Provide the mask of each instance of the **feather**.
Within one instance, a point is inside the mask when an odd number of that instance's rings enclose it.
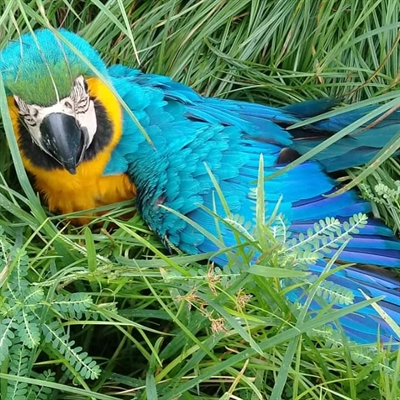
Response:
[[[154,210],[158,198],[163,196],[163,204],[185,215],[216,237],[221,233],[225,246],[232,246],[236,244],[232,231],[222,222],[217,224],[211,214],[203,210],[203,206],[223,217],[238,214],[251,222],[255,204],[250,192],[258,175],[259,156],[263,153],[266,177],[285,165],[279,165],[278,160],[282,149],[291,147],[301,153],[318,144],[320,140],[309,140],[306,134],[299,142],[298,132],[291,133],[284,128],[305,118],[328,110],[337,103],[333,99],[276,109],[255,104],[204,98],[192,93],[190,89],[154,75],[143,77],[134,73],[134,83],[141,82],[143,91],[148,88],[148,95],[160,90],[164,93],[163,100],[152,101],[151,117],[143,121],[147,130],[155,123],[160,130],[152,139],[157,150],[168,158],[168,165],[152,164],[157,167],[153,174],[153,186],[166,188],[162,194],[157,191],[155,195],[139,197],[139,208],[145,220],[159,236],[188,253],[218,251],[219,247],[177,216]],[[370,203],[361,199],[354,189],[336,197],[325,197],[337,189],[337,182],[326,174],[323,153],[320,162],[309,161],[272,180],[266,180],[264,187],[268,204],[267,219],[280,200],[280,211],[290,220],[293,237],[312,228],[314,223],[328,215],[336,217],[342,222],[357,213],[370,213]],[[395,268],[400,268],[400,243],[381,222],[370,219],[364,228],[357,233],[339,257],[340,261],[358,264],[373,264]],[[399,292],[400,284],[398,278],[378,279],[367,270],[361,272],[352,266],[331,276],[327,280],[352,291],[356,303],[364,300],[363,292],[373,297],[386,296],[380,304],[396,321],[400,321]],[[362,343],[376,341],[379,330],[381,341],[399,340],[389,326],[371,306],[342,318],[340,322],[351,338]],[[351,154],[351,165],[356,163],[355,155],[374,155],[373,150],[366,153],[364,147],[370,138],[363,139],[345,138],[330,152],[327,148],[326,164],[330,162],[344,165],[350,162],[341,158],[345,154]],[[126,146],[127,158],[135,157],[135,162],[129,168],[133,180],[138,184],[138,179],[148,167],[148,153],[141,150],[130,153],[131,145],[122,138],[120,146]],[[343,126],[340,121],[332,119],[309,128],[313,136],[321,129],[321,140]],[[226,214],[205,166],[209,167],[224,195],[230,214]],[[317,265],[310,265],[310,271],[317,275],[322,273],[326,263],[321,259]],[[122,78],[114,82],[122,95],[128,86]],[[298,291],[288,295],[294,301],[304,296],[304,292]],[[213,260],[223,265],[227,260],[225,255],[219,254]],[[343,125],[355,119],[358,115],[343,115]],[[167,119],[162,117],[167,110],[171,116]],[[130,108],[135,111],[135,103],[129,102]],[[336,250],[332,249],[326,256],[332,256]],[[312,302],[315,309],[321,308],[319,304]],[[390,127],[389,136],[396,128]],[[164,179],[165,167],[169,172]],[[133,127],[128,119],[129,131]]]
[[[255,201],[252,192],[258,177],[259,159],[263,154],[267,218],[276,210],[284,215],[293,239],[300,238],[327,216],[334,217],[341,223],[358,213],[370,213],[371,205],[352,190],[335,197],[327,196],[337,190],[339,184],[327,173],[362,164],[371,160],[400,130],[400,109],[383,118],[382,114],[362,125],[360,130],[341,139],[306,162],[273,179],[268,178],[300,155],[305,153],[350,124],[377,110],[377,106],[361,108],[297,128],[292,127],[310,117],[320,116],[339,104],[338,99],[322,99],[276,108],[265,105],[203,97],[188,87],[163,76],[148,74],[117,64],[107,69],[97,52],[88,43],[74,34],[61,29],[55,36],[49,29],[34,33],[42,48],[38,47],[32,34],[23,35],[20,42],[11,43],[0,53],[0,68],[8,96],[17,95],[29,103],[49,106],[71,92],[71,82],[78,78],[93,79],[102,87],[95,70],[113,87],[130,111],[123,110],[122,120],[116,97],[107,89],[107,98],[98,97],[97,122],[101,124],[96,134],[108,135],[117,143],[99,148],[93,157],[103,157],[105,166],[99,170],[98,182],[108,182],[108,198],[104,198],[105,189],[94,187],[95,199],[104,205],[117,200],[114,194],[121,190],[122,183],[126,188],[123,200],[133,194],[135,184],[137,208],[146,222],[168,248],[174,247],[191,254],[215,252],[214,261],[222,265],[227,261],[226,255],[220,254],[218,240],[214,241],[209,236],[220,237],[226,247],[237,243],[233,231],[222,221],[216,221],[212,214],[233,220],[236,214],[249,221],[253,219]],[[371,217],[363,228],[357,231],[337,260],[337,265],[350,262],[352,266],[337,270],[326,279],[328,284],[342,286],[357,304],[365,299],[364,293],[371,297],[385,297],[378,303],[395,322],[400,323],[400,280],[381,267],[400,268],[400,242],[383,223]],[[389,325],[370,305],[339,320],[348,336],[361,343],[400,341]],[[329,258],[334,255],[334,247],[309,266],[309,270],[316,276],[323,274]],[[308,293],[300,287],[287,293],[290,300],[304,302]],[[58,34],[73,45],[95,66],[94,71],[68,46],[58,39]],[[81,180],[75,189],[77,204],[89,204],[79,201],[85,194],[85,180]],[[62,167],[42,151],[41,156],[55,165],[53,169],[41,171],[49,176]],[[325,306],[315,299],[311,303],[311,312]],[[216,185],[222,190],[227,205],[218,197]],[[117,112],[106,112],[112,99]],[[86,172],[96,163],[85,160]],[[147,142],[140,128],[145,130],[153,143]],[[332,301],[332,309],[345,307]],[[200,226],[209,233],[205,236],[196,226]],[[232,250],[232,254],[240,261],[240,256]],[[122,137],[115,134],[122,127]],[[364,264],[375,264],[373,270]]]

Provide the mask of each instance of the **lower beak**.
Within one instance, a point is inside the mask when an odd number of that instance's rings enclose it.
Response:
[[[52,113],[45,117],[40,125],[41,139],[42,145],[44,150],[64,167],[68,171],[72,174],[76,174],[76,169],[83,158],[87,143],[87,136],[83,130],[78,126],[74,117],[63,113]]]

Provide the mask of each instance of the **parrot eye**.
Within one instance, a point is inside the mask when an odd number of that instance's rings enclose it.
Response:
[[[67,109],[71,110],[73,109],[73,105],[70,103],[72,102],[66,101],[65,100],[64,105]]]
[[[35,126],[36,125],[36,121],[33,117],[28,115],[23,117],[25,122],[29,125],[31,126]]]

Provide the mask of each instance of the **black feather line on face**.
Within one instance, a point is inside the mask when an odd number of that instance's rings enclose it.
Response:
[[[33,141],[30,134],[27,129],[24,122],[20,119],[18,126],[20,136],[19,145],[20,149],[23,153],[24,157],[30,160],[34,166],[47,170],[62,169],[64,168],[55,160],[37,146]],[[113,124],[108,118],[104,107],[100,102],[92,98],[94,102],[95,110],[97,121],[97,130],[91,144],[84,154],[83,161],[90,161],[110,143],[113,135]]]

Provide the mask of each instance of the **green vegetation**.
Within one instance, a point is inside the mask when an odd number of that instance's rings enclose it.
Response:
[[[0,160],[0,398],[10,400],[35,399],[215,399],[394,399],[400,397],[400,353],[393,350],[356,345],[326,324],[373,301],[353,305],[350,293],[309,276],[305,264],[323,250],[327,241],[335,241],[338,251],[365,222],[365,216],[359,214],[342,226],[329,217],[297,242],[286,238],[284,217],[277,215],[274,221],[264,221],[264,195],[260,185],[253,195],[257,201],[254,221],[242,221],[239,215],[225,220],[248,245],[242,255],[245,261],[261,248],[264,268],[248,268],[233,261],[222,271],[206,261],[207,256],[169,255],[137,215],[127,222],[117,218],[135,206],[131,203],[106,208],[106,215],[94,221],[91,226],[78,229],[68,226],[66,218],[46,214],[24,171],[8,118],[5,94],[1,88],[0,99],[4,135],[0,135],[0,148],[5,149],[8,136],[10,152],[3,150]],[[387,111],[399,106],[400,10],[399,0],[162,0],[108,0],[7,0],[0,3],[0,48],[23,32],[49,25],[78,32],[99,50],[107,63],[119,63],[170,76],[206,95],[253,101],[278,106],[316,97],[342,97],[347,102],[363,101],[363,105],[385,102]],[[369,166],[348,172],[365,196],[374,202],[376,212],[398,233],[400,229],[399,163],[390,157],[400,140],[396,139]],[[310,318],[307,305],[291,304],[284,294],[297,285],[307,285],[310,293],[328,301],[318,318]],[[349,305],[343,310],[330,309],[336,303]],[[324,277],[332,273],[332,265],[327,266]]]

